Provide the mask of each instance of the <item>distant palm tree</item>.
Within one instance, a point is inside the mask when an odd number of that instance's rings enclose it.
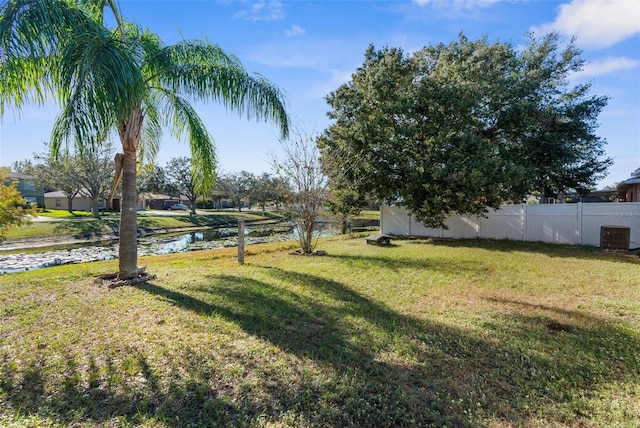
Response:
[[[100,144],[108,134],[117,131],[121,141],[122,192],[119,255],[119,278],[124,279],[135,277],[137,270],[137,242],[136,175],[138,160],[153,159],[158,150],[163,128],[169,128],[175,137],[188,140],[195,173],[205,189],[215,180],[216,159],[214,142],[192,105],[193,101],[214,101],[251,119],[272,120],[277,123],[283,136],[288,135],[289,121],[281,91],[261,76],[249,74],[236,58],[227,54],[217,46],[201,41],[185,41],[166,47],[156,35],[122,19],[114,0],[9,0],[0,5],[0,116],[10,104],[18,110],[28,103],[42,104],[53,95],[62,108],[51,135],[51,146],[56,152],[63,143],[71,141],[81,154],[90,145]],[[117,24],[115,29],[106,28],[103,18],[105,7],[112,11]]]

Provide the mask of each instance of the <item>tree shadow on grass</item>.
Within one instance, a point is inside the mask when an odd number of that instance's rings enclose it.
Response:
[[[263,280],[230,275],[207,276],[195,286],[168,288],[159,283],[140,284],[138,288],[179,309],[214,322],[219,319],[238,327],[253,340],[250,349],[238,348],[211,350],[180,345],[180,363],[163,367],[157,357],[143,353],[135,343],[124,344],[123,361],[113,361],[98,355],[85,355],[83,362],[67,354],[65,371],[52,377],[44,372],[47,362],[36,359],[18,374],[4,361],[5,397],[0,399],[21,415],[40,415],[59,423],[106,424],[118,419],[134,425],[153,419],[168,427],[197,426],[256,426],[267,422],[292,426],[462,426],[547,424],[552,425],[590,423],[590,398],[610,383],[634,385],[640,377],[640,337],[627,328],[592,317],[569,331],[548,328],[556,313],[553,307],[537,308],[548,311],[544,316],[500,314],[482,328],[465,329],[403,315],[337,281],[304,272],[262,267]],[[234,357],[234,363],[242,367],[242,375],[234,376],[213,357],[221,353]],[[51,394],[49,382],[62,382],[63,387]]]
[[[337,385],[325,385],[326,391],[307,384],[287,392],[284,381],[272,397],[277,404],[274,408],[303,408],[309,403],[296,398],[312,396],[316,409],[304,417],[318,423],[330,420],[330,425],[385,426],[440,425],[473,426],[482,425],[484,418],[525,425],[536,411],[558,417],[551,423],[572,423],[589,412],[587,398],[599,385],[612,381],[633,383],[640,375],[638,356],[640,345],[638,336],[618,326],[593,318],[583,327],[559,331],[550,328],[555,313],[551,307],[547,316],[510,316],[496,322],[502,329],[489,330],[493,335],[488,337],[445,325],[402,315],[360,294],[338,282],[313,275],[279,269],[265,268],[273,278],[291,286],[282,288],[263,282],[230,276],[212,277],[214,286],[200,286],[197,292],[221,298],[223,303],[204,308],[237,324],[245,331],[301,358],[328,364],[336,373]],[[314,298],[304,297],[290,290],[300,286],[312,290]],[[338,398],[332,402],[324,402],[319,398],[327,394]],[[337,401],[340,412],[331,411]],[[575,412],[567,409],[576,406]]]
[[[4,378],[15,384],[1,386],[0,391],[6,392],[6,398],[0,400],[13,408],[13,417],[22,416],[32,419],[36,416],[55,424],[79,426],[83,425],[136,426],[152,420],[163,426],[175,427],[194,426],[246,426],[246,409],[218,396],[217,387],[201,368],[195,354],[185,350],[185,358],[180,369],[188,374],[189,380],[168,376],[152,366],[147,356],[137,350],[136,346],[130,346],[125,349],[127,355],[120,361],[95,355],[84,358],[73,355],[64,355],[67,368],[45,380],[43,373],[48,363],[45,359],[34,359],[20,373],[5,369]],[[57,390],[54,394],[49,390],[53,387]]]

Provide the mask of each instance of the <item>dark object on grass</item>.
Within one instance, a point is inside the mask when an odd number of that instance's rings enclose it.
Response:
[[[391,239],[388,235],[382,234],[375,234],[369,236],[365,238],[367,244],[373,245],[386,246],[390,245],[390,239]]]
[[[309,253],[305,253],[300,250],[296,250],[289,253],[291,255],[295,255],[314,256],[323,256],[327,254],[326,251],[322,250],[319,250],[313,251]]]
[[[110,288],[114,288],[127,285],[134,285],[141,284],[145,283],[150,280],[156,279],[157,275],[146,273],[146,267],[137,267],[137,274],[135,277],[127,279],[120,279],[118,273],[112,274],[106,274],[98,275],[94,281],[95,284],[100,285],[106,285]]]

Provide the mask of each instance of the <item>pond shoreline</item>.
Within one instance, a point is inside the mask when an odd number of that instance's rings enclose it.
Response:
[[[47,246],[37,248],[30,246],[26,248],[30,252],[19,252],[19,250],[0,252],[0,274],[7,274],[59,265],[91,262],[95,261],[116,259],[118,255],[117,238],[111,239],[105,235],[101,235],[100,239],[94,239],[84,240],[80,239],[66,240],[62,239],[56,240],[54,245],[49,242]],[[138,255],[142,256],[231,247],[237,246],[237,224],[230,227],[222,226],[214,227],[154,229],[152,233],[141,234],[138,240]],[[247,230],[246,245],[269,242],[277,242],[295,240],[295,236],[292,232],[293,225],[287,222],[271,222],[257,221],[246,227],[254,230]],[[212,239],[204,239],[204,235],[212,233],[216,236]],[[160,231],[168,230],[168,234]]]
[[[118,232],[101,231],[83,235],[62,234],[54,236],[38,237],[0,242],[0,274],[7,274],[52,266],[114,259],[118,257]],[[200,225],[176,227],[138,227],[138,255],[142,256],[212,249],[237,246],[238,221],[228,221],[212,225]],[[260,218],[245,221],[246,245],[271,242],[293,241],[297,240],[294,223],[286,219]],[[330,236],[339,233],[334,223],[320,220],[318,225],[320,236]],[[370,230],[372,222],[360,222],[359,227],[352,223],[351,231],[362,230]]]
[[[103,233],[90,236],[84,236],[64,235],[53,237],[36,237],[31,239],[13,240],[8,240],[0,242],[0,254],[25,250],[41,249],[45,250],[49,248],[115,241],[119,239],[118,232],[113,233]],[[237,222],[229,222],[229,223],[209,227],[200,225],[174,228],[158,228],[138,227],[138,238],[176,233],[185,233],[207,229],[220,229],[237,227]],[[267,220],[261,219],[259,220],[245,220],[246,226],[265,225],[274,225],[286,222],[280,219],[271,219]]]

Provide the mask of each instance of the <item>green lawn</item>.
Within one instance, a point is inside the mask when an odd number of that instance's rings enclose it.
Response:
[[[116,261],[64,266],[0,277],[0,426],[135,426],[158,427],[214,426],[328,427],[475,426],[612,426],[631,427],[640,426],[640,263],[637,257],[607,256],[585,247],[494,241],[394,240],[391,247],[369,246],[360,235],[357,239],[333,238],[320,242],[326,257],[289,256],[293,243],[249,246],[245,266],[237,265],[233,249],[148,257],[140,260],[157,279],[145,285],[112,289],[92,283],[95,275],[115,271]]]
[[[379,220],[380,218],[380,210],[362,210],[359,215],[353,217],[354,220]]]
[[[89,211],[80,211],[76,210],[71,212],[67,210],[53,209],[43,209],[38,211],[38,217],[58,218],[62,219],[73,218],[92,217],[93,213]],[[102,216],[111,216],[116,214],[107,213]]]

